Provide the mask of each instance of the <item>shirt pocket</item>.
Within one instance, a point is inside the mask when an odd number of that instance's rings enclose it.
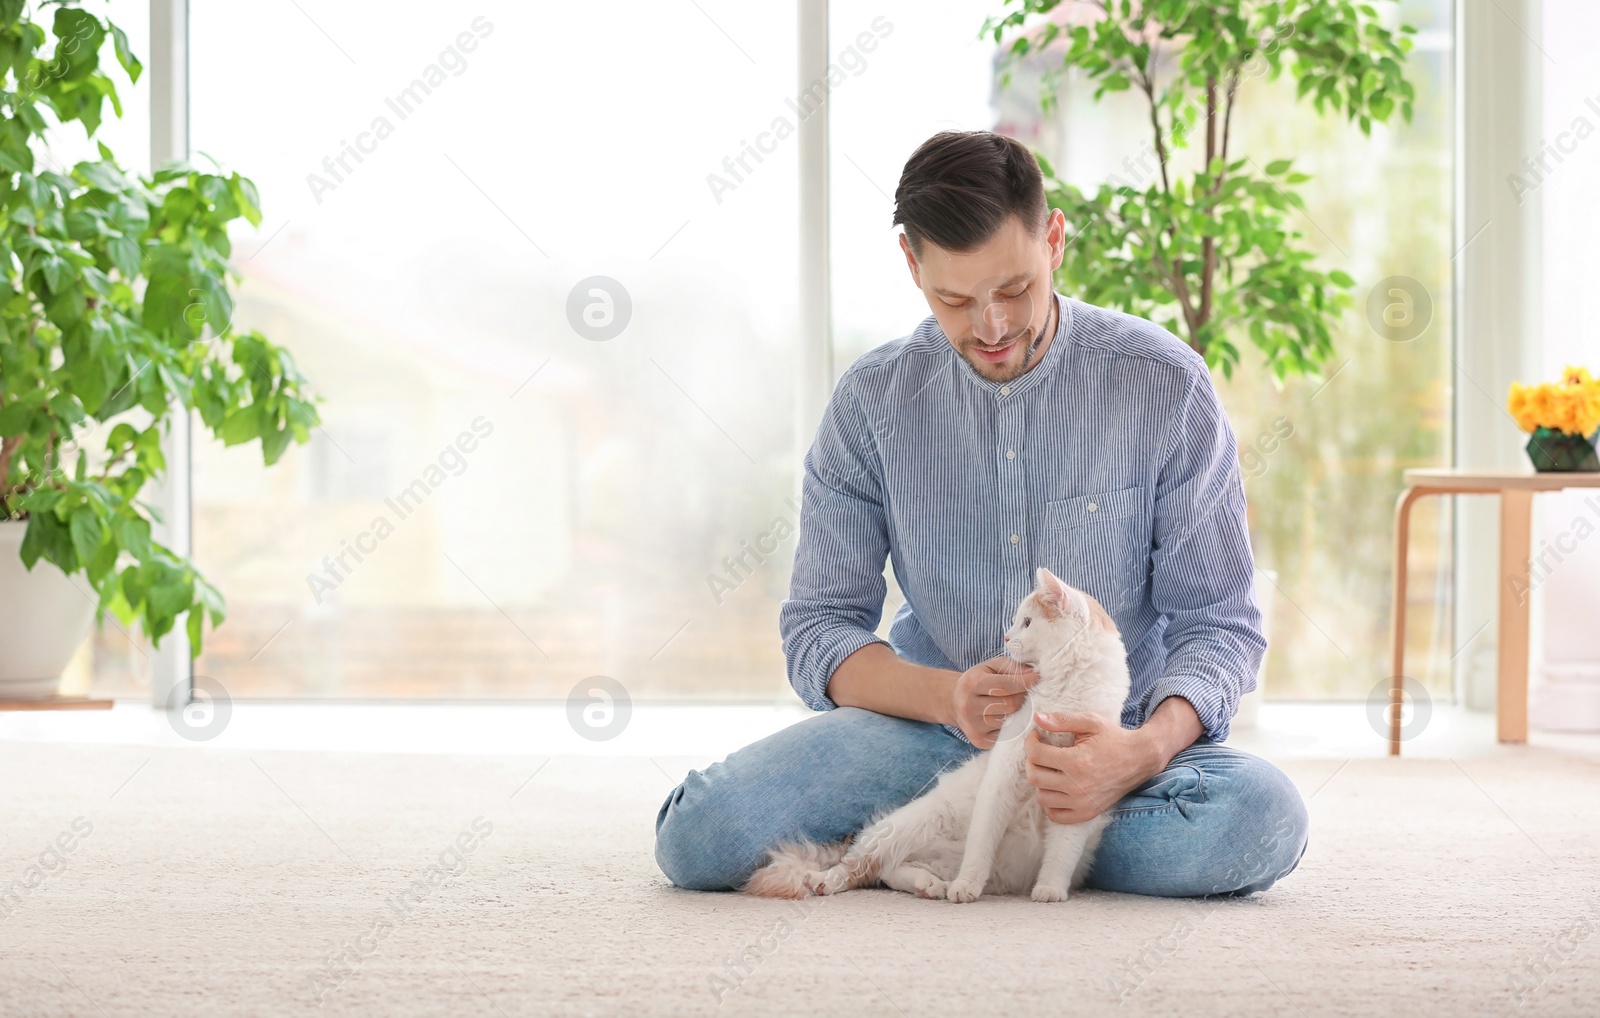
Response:
[[[1116,617],[1143,601],[1148,575],[1149,527],[1144,486],[1133,486],[1047,502],[1044,509],[1040,563],[1072,585],[1089,593]]]

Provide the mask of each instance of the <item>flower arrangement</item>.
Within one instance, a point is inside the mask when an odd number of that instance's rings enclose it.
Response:
[[[1526,448],[1536,469],[1542,471],[1600,470],[1600,457],[1596,454],[1595,439],[1600,430],[1600,383],[1586,368],[1569,366],[1564,371],[1560,382],[1531,385],[1512,383],[1506,404],[1516,423],[1531,436]]]

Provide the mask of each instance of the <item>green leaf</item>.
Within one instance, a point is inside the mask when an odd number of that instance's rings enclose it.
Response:
[[[1292,160],[1288,159],[1280,159],[1269,162],[1264,169],[1265,173],[1270,176],[1274,176],[1284,174],[1289,170]]]
[[[114,518],[112,524],[112,531],[119,545],[137,559],[142,560],[150,556],[152,547],[150,523],[130,509]],[[130,597],[130,604],[137,605],[137,601]]]
[[[108,240],[106,246],[108,255],[113,265],[125,279],[132,280],[138,278],[141,269],[142,253],[137,241],[127,236],[118,236]]]
[[[40,268],[51,291],[60,292],[70,273],[70,269],[65,260],[55,255],[49,255],[41,261]]]
[[[261,425],[258,405],[253,404],[235,409],[225,415],[217,433],[227,447],[256,439],[261,433]]]
[[[132,52],[125,34],[122,29],[112,23],[111,28],[117,60],[128,74],[131,82],[137,84],[143,68],[141,63]]]
[[[0,437],[11,437],[25,433],[37,414],[37,409],[25,402],[14,402],[0,409]]]
[[[71,514],[69,526],[71,538],[79,562],[89,563],[93,559],[106,530],[92,508],[85,506],[78,509]]]

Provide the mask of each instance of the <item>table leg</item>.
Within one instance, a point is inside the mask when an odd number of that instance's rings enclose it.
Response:
[[[1393,594],[1392,613],[1392,649],[1390,701],[1388,707],[1389,755],[1400,755],[1401,720],[1404,691],[1404,669],[1410,513],[1413,503],[1425,492],[1409,487],[1402,491],[1396,502]]]
[[[1531,532],[1533,492],[1528,490],[1502,490],[1501,495],[1500,520],[1500,581],[1498,595],[1497,732],[1499,742],[1526,742],[1528,734],[1529,592],[1528,558],[1531,552]]]

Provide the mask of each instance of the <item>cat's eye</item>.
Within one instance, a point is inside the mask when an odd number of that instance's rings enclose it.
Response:
[[[1025,617],[1022,621],[1022,627],[1027,628],[1031,622],[1031,617]]]

